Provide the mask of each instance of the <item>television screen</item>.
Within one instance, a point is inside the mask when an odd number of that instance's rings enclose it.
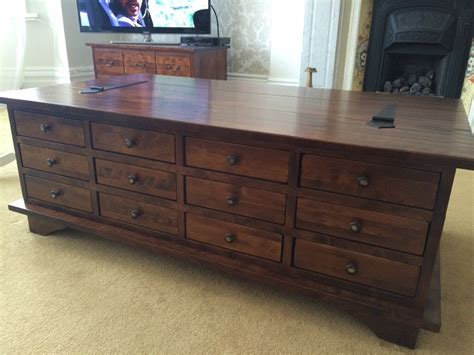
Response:
[[[210,33],[210,18],[209,14],[210,0],[77,0],[81,32],[140,32],[147,31],[155,33]]]

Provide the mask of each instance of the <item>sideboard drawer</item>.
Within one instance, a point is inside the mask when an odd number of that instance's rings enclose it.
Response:
[[[294,262],[294,266],[304,269],[369,286],[378,288],[408,296],[414,296],[416,293],[420,268],[416,266],[401,263],[382,258],[376,257],[305,240],[297,239],[295,243]]]
[[[187,238],[209,244],[228,249],[259,257],[275,261],[281,261],[282,236],[278,234],[247,227],[201,216],[186,214],[186,232]]]
[[[155,57],[153,52],[139,51],[123,51],[124,69],[125,74],[133,74],[142,73],[155,74],[156,70]]]
[[[120,75],[124,75],[123,55],[121,50],[105,49],[93,49],[94,59],[94,63],[96,72],[96,76],[105,76]]]
[[[63,206],[90,213],[92,212],[92,207],[90,191],[87,189],[52,181],[45,179],[25,175],[25,183],[28,197],[54,204]]]
[[[189,77],[191,76],[191,70],[189,66],[185,66],[173,64],[157,64],[156,67],[156,73],[162,75],[176,76]]]
[[[178,232],[178,211],[143,202],[102,193],[99,193],[100,211],[102,216],[123,222],[140,226],[176,235]]]
[[[176,175],[172,173],[155,170],[131,165],[96,159],[97,182],[101,184],[121,188],[128,190],[152,195],[176,200]]]
[[[296,227],[316,232],[332,235],[379,246],[419,255],[423,254],[426,239],[428,231],[429,223],[423,221],[350,207],[302,198],[299,198],[297,204]]]
[[[398,167],[381,165],[327,157],[312,155],[304,155],[302,164],[301,186],[334,192],[347,194],[421,208],[430,209],[434,208],[440,176],[436,173]]]
[[[88,160],[86,156],[50,149],[30,146],[31,145],[20,144],[21,160],[24,167],[30,168],[62,175],[89,181],[89,167]]]
[[[79,146],[85,146],[83,122],[79,120],[67,119],[59,117],[14,110],[14,114],[16,130],[18,135],[56,142]]]
[[[219,182],[190,177],[186,177],[186,203],[191,204],[241,215],[276,223],[283,224],[285,219],[285,212],[286,196],[283,194]]]
[[[288,182],[289,152],[285,151],[248,146],[194,138],[186,138],[186,164],[190,166],[241,175],[276,181],[283,182]]]
[[[92,133],[93,147],[97,149],[157,160],[175,163],[174,135],[142,130],[96,123],[94,121],[91,125],[92,129]]]
[[[158,64],[162,64],[166,65],[167,64],[172,65],[185,66],[189,67],[191,65],[191,61],[189,56],[170,55],[156,54],[156,63]]]

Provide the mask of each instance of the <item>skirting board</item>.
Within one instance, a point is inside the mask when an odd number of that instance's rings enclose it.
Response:
[[[39,87],[48,85],[52,85],[62,83],[66,83],[72,81],[78,81],[92,79],[94,78],[94,69],[92,65],[90,66],[73,67],[68,69],[70,70],[53,67],[29,67],[25,68],[24,73],[23,88]]]

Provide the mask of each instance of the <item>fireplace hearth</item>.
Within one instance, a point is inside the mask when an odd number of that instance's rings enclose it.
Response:
[[[380,91],[406,95],[423,95],[451,97],[460,98],[473,32],[473,0],[375,0],[366,69],[364,81],[364,91]]]

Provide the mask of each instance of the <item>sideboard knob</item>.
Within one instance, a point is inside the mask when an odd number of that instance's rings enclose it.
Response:
[[[227,204],[227,205],[231,206],[235,206],[237,204],[238,200],[237,196],[233,195],[229,195],[231,196],[228,196],[226,200]]]
[[[49,132],[47,131],[51,130],[51,126],[48,124],[40,124],[40,130],[44,133]]]
[[[130,212],[130,217],[133,219],[137,219],[140,215],[141,214],[139,210],[137,209],[132,209]]]
[[[51,198],[56,199],[60,196],[60,192],[56,190],[51,190],[50,194]]]
[[[124,142],[126,146],[126,147],[131,148],[135,145],[135,144],[134,140],[129,138],[125,138]]]
[[[228,156],[227,159],[228,164],[232,166],[237,164],[239,161],[239,157],[237,155],[233,154],[232,154]]]
[[[134,175],[130,175],[128,178],[130,185],[132,185],[136,184],[139,180],[139,176],[135,174]]]
[[[368,187],[369,185],[369,178],[365,176],[361,176],[357,178],[357,182],[359,186],[364,187]]]
[[[55,159],[51,158],[47,158],[46,161],[46,162],[48,166],[48,167],[52,167],[57,164],[57,161]]]
[[[234,234],[230,234],[230,233],[225,235],[225,239],[224,237],[226,243],[230,243],[234,242],[236,238]]]
[[[355,275],[357,273],[357,269],[358,269],[356,264],[354,263],[349,263],[345,266],[346,272],[350,275]]]
[[[362,230],[362,225],[361,221],[357,220],[353,220],[349,225],[349,230],[354,233],[360,233]]]

